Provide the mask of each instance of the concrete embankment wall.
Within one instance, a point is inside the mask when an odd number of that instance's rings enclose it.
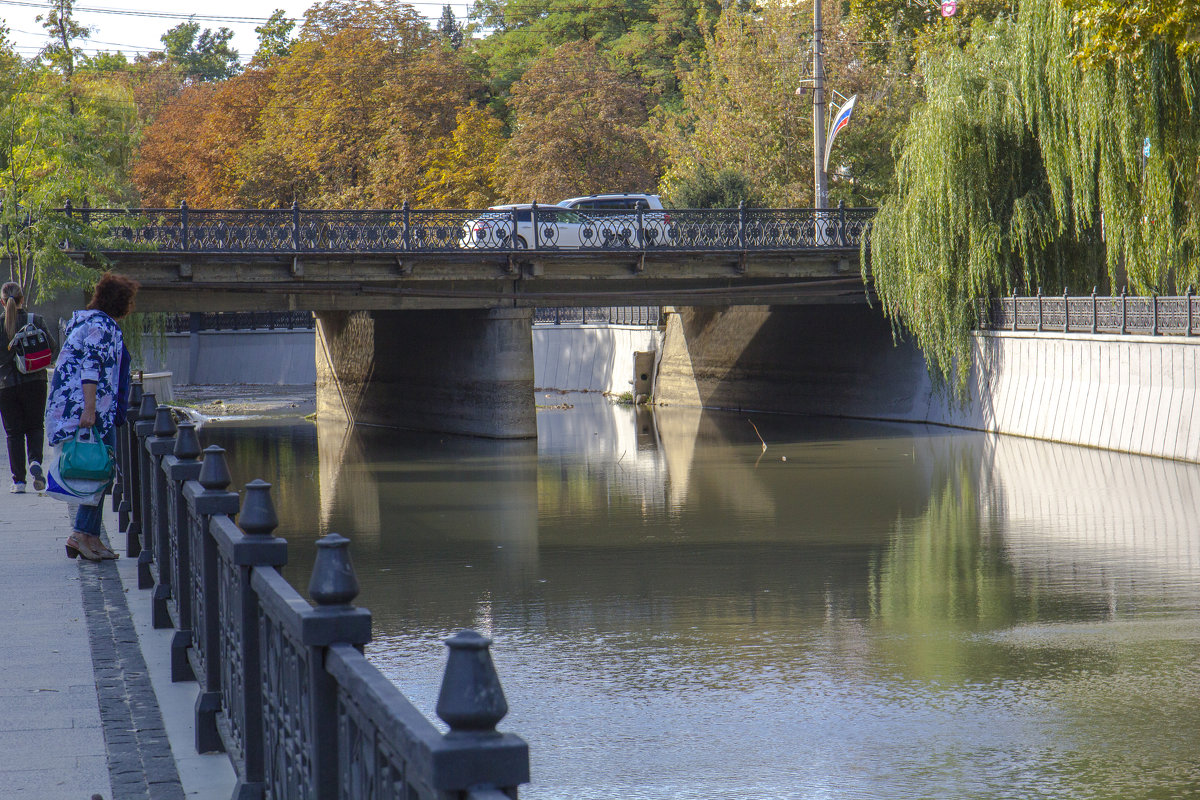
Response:
[[[933,423],[1190,461],[1200,461],[1200,338],[1116,336],[994,332],[974,336],[976,360],[968,401],[958,405],[933,389],[919,351],[908,342],[893,346],[890,327],[875,308],[857,304],[787,308],[744,307],[725,310],[685,309],[669,314],[655,395],[659,403]]]
[[[315,339],[313,330],[256,330],[252,331],[204,331],[194,334],[166,334],[164,346],[159,351],[150,340],[143,343],[143,365],[147,371],[170,371],[173,384],[235,384],[296,385],[313,384],[316,378]]]
[[[661,334],[658,329],[646,326],[602,324],[533,325],[533,341],[535,385],[538,389],[573,391],[592,391],[618,394],[632,391],[634,376],[634,352],[658,352],[661,348]]]

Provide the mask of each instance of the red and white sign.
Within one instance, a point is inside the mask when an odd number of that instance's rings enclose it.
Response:
[[[941,12],[943,17],[950,17],[955,15],[957,8],[957,4],[956,0],[944,0],[941,4]]]

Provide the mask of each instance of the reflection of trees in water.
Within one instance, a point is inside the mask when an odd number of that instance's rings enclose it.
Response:
[[[218,445],[224,448],[232,480],[230,490],[242,492],[246,484],[257,478],[272,484],[271,497],[279,513],[280,525],[276,535],[309,543],[320,535],[318,528],[319,482],[316,472],[317,444],[315,427],[311,423],[304,422],[294,425],[255,426],[226,424],[211,424],[203,427],[199,437],[203,446]]]

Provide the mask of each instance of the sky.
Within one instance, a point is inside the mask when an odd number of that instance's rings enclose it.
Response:
[[[201,3],[171,0],[75,0],[76,20],[93,29],[89,40],[80,45],[86,53],[123,51],[127,56],[162,49],[160,38],[167,30],[194,16],[202,29],[227,27],[234,31],[232,46],[238,51],[243,64],[249,61],[257,47],[255,28],[262,25],[276,9],[283,9],[288,16],[301,20],[306,9],[315,3],[295,0],[211,0]],[[0,14],[19,53],[25,57],[35,56],[47,40],[46,33],[35,18],[52,7],[50,3],[37,0],[0,0]],[[460,22],[465,19],[468,2],[418,2],[408,0],[419,12],[434,20],[440,17],[443,5],[449,4]]]

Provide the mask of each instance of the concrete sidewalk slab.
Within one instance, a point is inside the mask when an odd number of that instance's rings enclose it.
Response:
[[[150,591],[137,590],[136,558],[96,564],[67,558],[63,547],[74,517],[65,503],[31,493],[12,495],[0,484],[0,540],[8,557],[0,561],[0,596],[9,612],[0,618],[0,797],[77,800],[99,795],[107,800],[232,797],[237,778],[226,755],[195,755],[193,726],[196,683],[170,683],[169,662],[171,631],[154,631],[150,622]],[[104,524],[109,545],[124,555],[125,534],[116,534],[117,518],[106,501]]]

